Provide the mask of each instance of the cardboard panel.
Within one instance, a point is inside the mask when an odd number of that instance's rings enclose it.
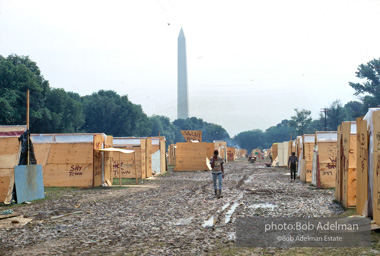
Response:
[[[19,165],[14,168],[15,178],[16,189],[17,203],[22,203],[28,201],[45,198],[44,192],[44,188],[42,170],[42,165]]]
[[[367,202],[368,198],[368,152],[369,146],[367,126],[367,121],[363,120],[363,116],[356,119],[357,125],[357,182],[356,213],[359,215],[367,215],[367,211],[365,210],[365,206]]]
[[[182,134],[186,142],[197,141],[202,142],[202,131],[200,130],[181,130],[181,134]]]
[[[45,168],[43,175],[44,185],[46,187],[93,187],[93,163],[77,163],[75,164],[48,164]]]

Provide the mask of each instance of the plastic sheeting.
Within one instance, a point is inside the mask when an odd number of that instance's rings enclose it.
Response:
[[[132,138],[113,138],[113,144],[114,146],[119,145],[141,145],[141,141],[140,139]]]
[[[315,135],[313,134],[307,134],[305,135],[304,136],[304,141],[305,139],[304,143],[314,143],[315,141]]]
[[[318,186],[317,178],[318,174],[317,158],[318,156],[318,145],[315,145],[314,148],[313,160],[312,167],[312,177],[311,184],[315,186]]]
[[[33,134],[32,133],[31,138],[34,143],[47,143],[51,142],[66,143],[92,143],[94,140],[94,135],[96,134],[70,134],[66,135],[62,134]],[[106,139],[106,135],[102,134],[104,137],[104,139]]]
[[[333,131],[329,132],[317,132],[316,135],[317,142],[336,142],[337,140],[337,132]]]

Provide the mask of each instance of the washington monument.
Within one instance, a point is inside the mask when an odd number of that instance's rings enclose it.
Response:
[[[178,102],[177,108],[178,114],[177,118],[180,119],[185,119],[189,117],[188,110],[188,100],[187,77],[187,72],[186,49],[186,41],[182,28],[181,29],[178,38],[178,100],[177,98]]]

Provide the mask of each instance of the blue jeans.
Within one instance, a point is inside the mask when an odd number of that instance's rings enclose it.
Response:
[[[214,189],[217,190],[217,181],[218,179],[219,186],[219,190],[222,190],[222,173],[218,174],[212,174],[213,179]]]

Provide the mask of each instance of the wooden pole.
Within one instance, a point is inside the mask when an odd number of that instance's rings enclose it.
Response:
[[[121,163],[120,158],[121,152],[119,152],[119,186],[122,186],[121,175]]]
[[[29,157],[29,95],[30,93],[28,88],[27,93],[27,104],[26,115],[27,131],[27,165],[29,165],[29,160],[30,162]]]
[[[138,184],[137,170],[136,161],[136,151],[134,151],[134,166],[135,170],[136,184]]]

